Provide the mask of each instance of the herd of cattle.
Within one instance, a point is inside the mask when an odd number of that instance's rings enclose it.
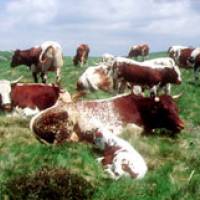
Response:
[[[182,83],[180,68],[193,68],[195,80],[198,79],[198,72],[200,68],[200,48],[192,48],[181,46],[171,46],[168,51],[169,57],[159,58],[144,61],[144,59],[149,53],[149,49],[148,45],[136,45],[131,47],[127,57],[116,57],[107,53],[102,56],[102,61],[94,66],[87,67],[84,73],[78,78],[76,87],[77,93],[72,95],[60,88],[59,84],[63,63],[63,54],[61,46],[57,42],[47,41],[38,46],[25,50],[16,50],[12,58],[11,67],[15,67],[19,65],[25,65],[30,68],[34,81],[38,82],[37,74],[40,74],[43,83],[18,83],[19,80],[14,81],[0,80],[0,108],[5,111],[9,112],[14,111],[26,116],[33,116],[30,123],[30,128],[38,140],[45,143],[59,144],[68,141],[85,141],[90,143],[102,150],[102,157],[97,160],[103,165],[105,170],[112,178],[117,179],[123,176],[129,176],[133,178],[143,178],[147,170],[147,166],[141,155],[126,141],[118,136],[127,130],[134,134],[150,133],[159,128],[164,128],[174,133],[180,132],[184,127],[184,122],[180,119],[177,106],[174,100],[178,96],[171,96],[171,84],[177,85]],[[73,64],[83,66],[87,61],[90,50],[88,45],[82,44],[77,48],[77,52],[73,59]],[[96,90],[101,90],[117,95],[107,99],[95,100],[81,100],[80,97]],[[46,84],[48,71],[56,71],[56,84]],[[143,56],[143,62],[136,61],[138,56]]]

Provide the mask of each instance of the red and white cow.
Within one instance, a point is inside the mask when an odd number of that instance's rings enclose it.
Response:
[[[81,44],[77,49],[76,51],[76,55],[74,56],[73,61],[73,62],[76,67],[79,63],[82,67],[87,61],[88,57],[90,51],[89,46],[85,44]]]
[[[176,84],[180,84],[182,80],[181,79],[181,74],[179,69],[171,58],[161,58],[150,60],[143,62],[138,62],[130,60],[126,58],[119,58],[114,61],[113,68],[113,88],[119,92],[124,92],[125,87],[127,84],[127,82],[129,82],[133,85],[139,85],[139,86],[151,88],[154,95],[157,95],[158,91],[159,88],[160,90],[163,86],[164,88],[166,93],[169,94],[170,92],[170,88],[169,84],[171,83]]]
[[[92,66],[88,67],[85,71],[80,77],[77,82],[77,90],[80,91],[85,90],[89,91],[93,91],[102,90],[108,92],[112,90],[113,86],[113,82],[112,78],[110,74],[112,71],[111,72],[111,67],[108,66],[103,64],[99,64],[98,66]]]
[[[194,71],[194,78],[196,82],[199,78],[200,64],[200,48],[198,48],[200,47],[196,48],[192,51],[191,55],[188,59],[188,62],[191,67],[193,67]]]
[[[177,107],[171,96],[164,95],[159,97],[148,97],[136,96],[133,94],[128,95],[123,95],[101,100],[82,101],[67,103],[57,103],[56,105],[41,112],[32,119],[30,125],[31,128],[36,137],[49,143],[62,143],[71,139],[72,135],[76,134],[80,140],[85,140],[89,142],[94,142],[92,134],[90,131],[90,126],[88,122],[92,119],[99,121],[105,128],[109,130],[115,135],[119,135],[125,130],[130,130],[132,134],[139,134],[145,132],[149,133],[150,132],[157,128],[164,128],[175,133],[180,132],[184,127],[183,121],[179,117]]]
[[[38,82],[37,74],[39,73],[41,74],[42,82],[46,84],[47,78],[47,72],[50,71],[56,71],[56,81],[59,82],[60,80],[61,67],[63,66],[63,58],[62,49],[59,43],[51,41],[46,41],[39,46],[35,47],[25,50],[16,50],[13,55],[11,63],[11,67],[15,67],[21,65],[26,65],[31,69],[33,78],[35,82]]]
[[[128,58],[133,58],[131,57],[137,58],[138,56],[142,56],[144,61],[144,57],[149,55],[149,46],[146,44],[141,44],[139,45],[135,45],[131,47],[130,47],[128,55]]]
[[[178,45],[172,45],[174,46],[170,46],[167,52],[168,52],[169,57],[173,58],[174,59],[177,53],[178,50],[179,52],[179,50],[188,48],[189,47]]]
[[[54,85],[41,84],[31,83],[13,83],[9,81],[5,80],[1,80],[3,81],[0,81],[0,106],[1,110],[10,112],[12,111],[16,111],[21,114],[27,116],[31,116],[36,114],[41,110],[43,110],[50,107],[54,105],[58,98],[63,92],[58,86]]]
[[[192,67],[188,61],[191,56],[192,51],[193,53],[194,48],[185,48],[181,49],[177,49],[174,54],[172,58],[173,58],[175,62],[180,68],[184,68],[187,69],[192,68]]]
[[[92,130],[94,137],[94,143],[97,147],[103,151],[103,157],[98,158],[97,160],[103,165],[104,169],[109,175],[112,178],[116,180],[123,176],[127,176],[132,178],[135,179],[140,179],[144,177],[147,171],[147,166],[142,156],[135,150],[133,146],[123,139],[115,135],[105,128],[103,124],[99,123],[99,121],[91,121],[88,123],[92,123],[94,127],[93,132]]]

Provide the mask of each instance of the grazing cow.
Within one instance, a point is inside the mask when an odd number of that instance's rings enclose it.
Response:
[[[173,58],[174,60],[177,51],[180,51],[178,50],[189,48],[185,46],[175,45],[174,46],[170,46],[168,50],[168,53],[169,57]]]
[[[143,178],[147,171],[147,166],[143,158],[142,157],[128,142],[121,138],[115,135],[108,130],[104,128],[103,124],[101,124],[95,121],[93,125],[94,127],[93,131],[95,145],[103,151],[103,157],[96,159],[103,165],[105,170],[110,176],[112,178],[116,180],[123,176],[127,176],[132,178],[135,179],[139,179]]]
[[[128,58],[133,58],[131,57],[137,58],[138,56],[142,56],[144,61],[144,57],[149,55],[149,46],[146,44],[140,44],[142,45],[137,45],[130,47],[129,53],[128,54]]]
[[[94,91],[101,89],[99,90],[107,91],[107,92],[111,91],[113,86],[112,81],[113,83],[112,77],[109,75],[111,71],[110,67],[107,66],[103,64],[99,64],[98,66],[94,66],[88,67],[85,71],[80,77],[77,82],[77,90],[79,91],[83,90]]]
[[[163,87],[170,83],[176,84],[180,84],[181,82],[180,70],[172,63],[172,67],[166,67],[163,65],[157,65],[155,64],[153,65],[147,61],[148,62],[138,63],[114,62],[113,67],[113,81],[114,89],[119,91],[117,92],[123,92],[127,82],[129,82],[134,85],[139,85],[143,87],[147,87],[152,88],[152,92],[155,96],[157,93],[157,87],[154,86],[156,86]]]
[[[117,135],[121,134],[125,130],[129,130],[133,134],[139,134],[145,132],[149,133],[158,128],[164,128],[174,133],[178,133],[185,127],[178,115],[178,110],[176,105],[171,96],[163,95],[159,97],[148,97],[136,96],[133,94],[128,95],[123,95],[101,100],[81,101],[69,103],[57,103],[56,105],[41,112],[32,119],[30,125],[31,128],[36,137],[43,141],[50,143],[62,143],[71,139],[72,134],[78,135],[79,140],[85,140],[89,142],[93,142],[92,134],[89,130],[90,130],[88,123],[92,118],[100,122],[106,129],[110,130],[113,134]]]
[[[87,61],[88,57],[90,51],[89,46],[85,44],[81,44],[77,49],[76,54],[73,59],[73,62],[76,67],[79,63],[82,67]]]
[[[2,80],[4,81],[0,81],[0,90],[1,104],[0,106],[1,110],[7,111],[11,111],[15,110],[20,112],[26,116],[37,114],[40,110],[43,110],[54,105],[57,100],[59,96],[62,92],[58,86],[52,85],[43,84],[27,83],[11,83],[10,81]]]
[[[13,55],[11,63],[11,67],[15,67],[19,65],[26,65],[31,69],[33,78],[35,82],[38,82],[37,74],[39,73],[41,74],[42,82],[46,84],[47,78],[47,72],[50,71],[56,71],[56,81],[59,82],[60,80],[60,76],[61,68],[63,65],[63,61],[62,48],[57,42],[47,41],[43,43],[40,46],[31,48],[26,50],[16,50]]]

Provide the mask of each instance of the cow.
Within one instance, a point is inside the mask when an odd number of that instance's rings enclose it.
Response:
[[[194,48],[185,48],[181,49],[177,49],[174,54],[173,57],[173,58],[175,62],[180,68],[191,69],[192,67],[188,61],[191,56],[192,51],[193,53]]]
[[[132,145],[131,145],[126,141],[118,136],[114,135],[112,132],[105,128],[104,129],[104,125],[95,120],[88,122],[93,124],[94,128],[92,132],[93,132],[94,138],[94,143],[96,147],[100,149],[103,153],[103,157],[98,158],[97,160],[103,165],[104,169],[108,174],[111,178],[116,180],[124,176],[130,177],[134,179],[140,179],[144,177],[147,171],[147,166],[142,156],[136,151]]]
[[[132,134],[152,133],[157,128],[164,128],[175,134],[179,132],[184,128],[184,124],[178,114],[178,109],[172,97],[167,95],[162,95],[159,97],[147,97],[137,96],[133,94],[119,95],[111,98],[99,100],[82,101],[63,103],[58,102],[52,107],[45,110],[33,117],[30,123],[30,127],[34,135],[41,141],[45,143],[59,144],[64,142],[73,140],[72,137],[77,138],[81,141],[86,141],[92,143],[94,142],[89,122],[91,119],[98,120],[105,128],[109,130],[115,135],[119,135],[128,130]]]
[[[139,45],[135,45],[131,47],[130,47],[128,55],[128,58],[133,58],[131,57],[137,58],[138,56],[142,56],[144,61],[144,57],[148,56],[149,54],[149,46],[146,44],[141,44]]]
[[[8,111],[6,112],[16,111],[21,114],[25,116],[31,116],[36,114],[41,110],[43,110],[52,106],[55,104],[61,94],[64,93],[58,86],[52,84],[46,85],[48,84],[36,83],[18,83],[5,80],[1,80],[0,83],[0,97],[1,101],[0,107],[2,111]]]
[[[56,82],[59,83],[60,79],[61,68],[63,65],[63,58],[62,49],[59,43],[51,41],[47,41],[45,42],[44,42],[39,46],[24,50],[21,50],[17,49],[14,53],[13,58],[12,56],[11,67],[13,68],[20,65],[25,65],[27,66],[31,69],[34,82],[38,82],[37,74],[40,73],[41,78],[43,83],[46,83],[47,79],[47,72],[50,71],[56,71]]]
[[[85,71],[79,78],[77,82],[77,90],[80,91],[86,90],[87,91],[93,91],[102,90],[108,92],[109,92],[112,90],[113,86],[113,82],[112,78],[110,74],[112,72],[111,67],[108,66],[102,63],[96,66],[92,66],[88,67]]]
[[[169,56],[170,57],[174,59],[177,51],[180,51],[178,50],[189,48],[187,46],[175,45],[171,46],[170,46],[167,52]]]
[[[191,53],[191,55],[188,59],[188,63],[192,68],[193,66],[194,72],[194,78],[195,82],[198,81],[199,77],[200,63],[200,48],[198,47],[199,48],[195,48]]]
[[[73,63],[76,67],[79,63],[81,67],[82,66],[85,64],[86,64],[90,50],[88,45],[84,44],[82,44],[77,48],[76,53],[76,54],[73,59]]]
[[[140,63],[135,62],[123,62],[124,58],[119,62],[120,61],[115,61],[113,65],[113,85],[114,89],[121,93],[122,92],[124,92],[125,87],[127,83],[128,82],[129,82],[133,85],[138,85],[143,87],[147,87],[152,89],[151,92],[152,95],[157,95],[157,90],[163,87],[168,87],[170,82],[171,83],[176,84],[180,84],[182,80],[181,81],[181,76],[180,71],[173,61],[171,62],[167,61],[165,66],[163,65],[161,61],[157,60],[158,64],[155,64],[156,61],[148,61]],[[169,93],[169,88],[168,90],[167,88],[166,93]],[[169,62],[169,65],[167,65],[167,62]]]

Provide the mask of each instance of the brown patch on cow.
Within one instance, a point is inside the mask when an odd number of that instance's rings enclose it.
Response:
[[[178,59],[178,63],[179,67],[189,69],[187,68],[191,68],[192,67],[188,65],[188,59],[190,58],[191,54],[194,49],[192,48],[187,48],[180,50],[180,55]]]
[[[117,147],[109,146],[110,147],[106,147],[103,153],[104,159],[103,157],[102,164],[104,166],[114,163],[113,162],[113,160],[116,155],[115,156],[115,152],[119,150],[120,148],[121,150],[121,147]]]
[[[59,97],[60,89],[58,86],[47,85],[37,84],[17,84],[12,87],[11,95],[12,103],[12,107],[16,107],[17,106],[21,108],[25,108],[28,107],[34,109],[37,107],[39,110],[43,110],[50,107],[54,105],[58,98]]]
[[[130,177],[134,178],[138,178],[136,177],[140,174],[137,173],[134,173],[131,169],[128,164],[122,164],[122,169],[130,175]]]

